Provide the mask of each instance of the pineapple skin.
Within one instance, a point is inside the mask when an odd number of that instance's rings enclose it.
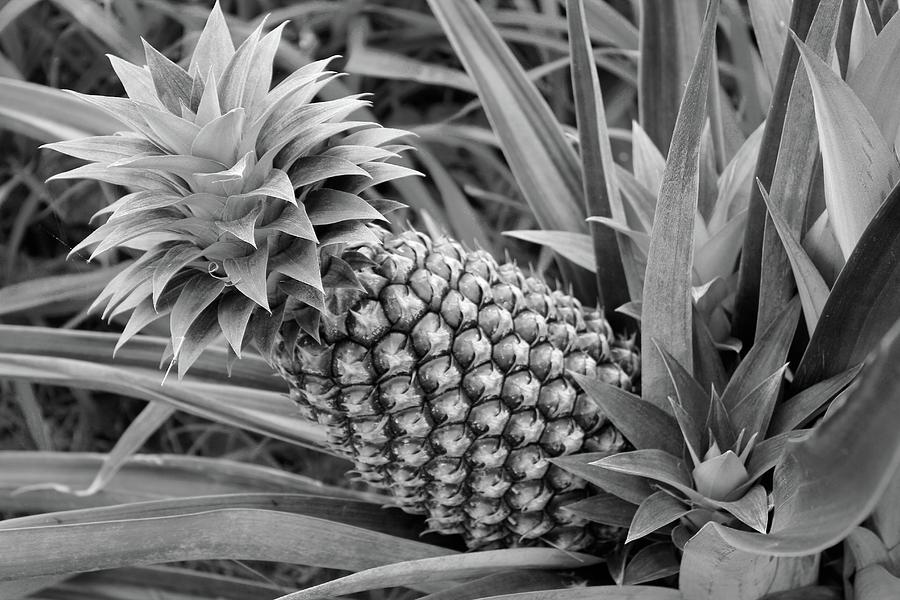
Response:
[[[353,248],[342,257],[354,266],[360,287],[330,290],[326,312],[322,314],[318,341],[288,319],[276,347],[275,362],[304,418],[327,427],[331,449],[353,461],[359,478],[390,491],[405,512],[426,515],[430,531],[462,535],[469,548],[480,549],[543,544],[569,550],[601,547],[620,539],[623,530],[589,523],[563,508],[589,495],[588,483],[552,464],[549,459],[578,452],[620,452],[627,443],[596,405],[567,375],[568,371],[595,377],[629,390],[636,386],[638,358],[632,341],[618,340],[600,312],[584,310],[578,300],[521,271],[514,263],[499,264],[485,251],[466,251],[459,243],[410,231],[395,236],[379,229],[380,243]]]

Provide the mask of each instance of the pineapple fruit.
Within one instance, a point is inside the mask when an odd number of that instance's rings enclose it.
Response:
[[[263,24],[236,50],[218,4],[213,10],[186,70],[146,45],[146,68],[110,57],[129,98],[84,97],[122,122],[128,130],[120,134],[50,144],[51,149],[91,162],[55,178],[93,178],[134,190],[99,212],[109,218],[72,251],[92,248],[92,257],[116,247],[132,247],[142,254],[111,281],[95,302],[107,317],[131,313],[119,345],[154,321],[169,317],[172,362],[181,377],[206,347],[223,336],[233,360],[252,345],[282,374],[304,416],[327,428],[332,449],[352,460],[361,478],[390,490],[403,510],[425,515],[433,531],[462,534],[471,548],[541,543],[574,550],[619,537],[622,531],[589,524],[564,510],[566,503],[586,496],[586,482],[551,464],[550,459],[584,450],[616,452],[627,442],[566,372],[595,376],[625,389],[634,386],[638,361],[632,343],[617,339],[602,316],[510,264],[500,265],[487,254],[410,231],[395,236],[373,224],[399,204],[363,194],[370,186],[415,172],[389,162],[407,147],[396,142],[406,133],[347,118],[366,103],[356,96],[316,103],[314,97],[336,74],[325,71],[328,60],[309,64],[270,89],[281,27],[263,35]]]
[[[585,497],[586,482],[549,463],[548,459],[584,450],[614,452],[624,448],[624,439],[566,372],[595,376],[611,384],[630,389],[629,371],[636,362],[630,343],[615,341],[609,325],[597,311],[584,311],[577,300],[524,273],[512,263],[499,265],[486,251],[467,251],[450,239],[435,240],[409,230],[396,236],[380,231],[381,243],[362,246],[355,275],[361,287],[331,290],[318,340],[286,320],[275,361],[305,417],[327,427],[332,448],[353,459],[361,479],[390,489],[403,510],[427,515],[431,530],[462,534],[470,547],[513,546],[535,539],[563,548],[583,548],[594,541],[586,523],[564,510],[565,503]]]

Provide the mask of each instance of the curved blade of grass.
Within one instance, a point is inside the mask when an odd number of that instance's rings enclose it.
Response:
[[[584,199],[587,216],[611,217],[622,223],[627,222],[618,187],[601,91],[587,26],[583,0],[566,0],[569,30],[570,52],[572,59],[572,82],[580,146]],[[610,229],[592,222],[589,226],[596,261],[599,266],[596,272],[598,289],[598,305],[604,307],[606,316],[616,321],[623,317],[613,310],[632,299],[639,299],[641,274],[632,241]]]
[[[159,373],[131,367],[111,367],[78,360],[5,353],[0,353],[0,377],[109,392],[148,401],[160,401],[171,405],[180,410],[215,421],[264,434],[291,443],[318,448],[324,446],[325,432],[320,426],[307,422],[295,415],[289,401],[281,394],[270,392],[259,392],[254,389],[223,386],[169,382],[164,386],[160,385]]]
[[[131,263],[127,261],[108,267],[91,270],[85,273],[63,274],[29,280],[0,288],[0,316],[26,312],[30,315],[47,314],[48,310],[52,315],[57,310],[65,310],[65,314],[71,314],[82,308],[86,308],[101,291],[113,276]]]
[[[387,587],[414,587],[416,582],[481,577],[503,569],[560,569],[585,567],[598,564],[601,559],[585,554],[575,553],[546,548],[520,548],[516,549],[493,550],[467,554],[436,557],[395,563],[352,574],[332,581],[282,596],[277,600],[314,600],[319,598],[340,596]]]
[[[693,363],[691,326],[692,304],[691,293],[694,220],[697,208],[699,187],[699,150],[701,134],[706,118],[706,105],[715,38],[718,0],[711,0],[704,23],[699,52],[683,97],[661,186],[652,233],[644,286],[641,337],[642,347],[651,348],[654,340],[690,371]],[[647,352],[642,355],[642,385],[644,398],[669,411],[667,397],[673,391],[662,359],[657,353]]]
[[[476,84],[487,115],[501,142],[503,150],[523,194],[542,228],[578,232],[586,231],[583,212],[581,174],[577,156],[547,104],[525,74],[521,66],[474,0],[461,0],[457,2],[444,2],[429,0],[429,4],[470,76]]]
[[[420,520],[402,513],[397,509],[389,510],[372,503],[336,497],[280,493],[239,493],[235,494],[198,495],[179,498],[146,501],[32,515],[0,521],[0,530],[66,525],[164,517],[215,510],[238,509],[274,510],[333,521],[402,538],[418,540],[422,525]]]
[[[900,360],[900,322],[886,335],[842,403],[831,407],[833,414],[814,429],[807,439],[788,445],[782,463],[776,468],[774,488],[775,505],[771,533],[767,535],[753,534],[716,526],[720,535],[734,546],[747,552],[777,556],[797,556],[820,552],[843,539],[870,514],[889,485],[900,464],[900,376],[897,365]]]
[[[761,275],[764,238],[767,217],[765,207],[756,187],[751,185],[747,228],[742,251],[732,330],[734,335],[743,342],[745,348],[749,348],[754,340],[761,292]],[[792,42],[788,41],[785,45],[770,107],[767,116],[753,179],[759,179],[765,188],[775,193],[772,184],[782,138],[790,140],[794,135],[783,135],[786,121],[786,116],[799,61],[799,52]],[[802,38],[812,42],[813,35],[807,36],[818,9],[821,26],[829,25],[831,33],[823,37],[831,41],[841,0],[793,0],[789,29]],[[789,265],[785,262],[780,272],[789,275]],[[780,240],[770,238],[772,243],[781,249]]]
[[[816,329],[796,372],[793,389],[802,390],[817,382],[837,374],[863,361],[868,353],[876,347],[882,336],[900,316],[900,263],[896,259],[900,250],[900,185],[890,194],[864,233],[834,285]]]
[[[119,338],[118,334],[77,330],[64,330],[44,327],[22,326],[0,324],[0,352],[84,360],[99,364],[139,367],[150,370],[158,369],[160,359],[165,353],[168,342],[167,338],[140,335],[133,338],[113,356],[113,351]],[[185,382],[198,381],[216,382],[227,387],[244,387],[262,391],[287,392],[287,387],[281,379],[274,376],[271,368],[258,356],[245,353],[243,358],[236,362],[226,383],[222,384],[222,368],[226,363],[226,353],[223,348],[209,348],[194,365],[190,377],[185,378]],[[162,372],[155,385],[162,383]]]
[[[825,199],[837,238],[845,257],[849,257],[860,236],[891,189],[900,177],[900,164],[866,108],[845,83],[801,41],[795,39],[809,76],[815,104],[817,126],[822,148],[825,179]]]
[[[805,70],[800,69],[795,74],[784,122],[784,130],[778,150],[779,159],[775,165],[770,187],[770,200],[784,218],[794,236],[799,238],[803,229],[811,185],[818,167],[819,138],[815,132],[816,113],[813,107],[811,86]],[[757,341],[768,323],[780,312],[782,307],[795,293],[790,261],[771,218],[766,212],[763,216],[766,230],[762,232],[762,269],[756,330]],[[833,53],[832,44],[838,8],[835,0],[827,0],[821,4],[807,36],[809,47],[827,60]],[[765,208],[759,189],[750,182],[751,203],[758,202]]]
[[[359,571],[392,562],[448,555],[453,552],[438,547],[314,517],[270,510],[252,509],[216,509],[167,516],[0,530],[0,581],[122,567],[141,564],[208,559],[262,560]],[[419,582],[413,586],[426,592],[434,590],[435,586]]]
[[[128,459],[113,479],[98,493],[89,497],[60,493],[60,489],[77,489],[87,487],[105,459],[105,454],[65,452],[0,451],[0,510],[7,512],[60,511],[168,498],[200,495],[241,494],[261,492],[323,495],[335,498],[348,498],[379,504],[385,501],[385,497],[323,484],[317,480],[277,469],[230,460],[160,454],[137,454]],[[56,482],[58,487],[47,487],[47,482]]]
[[[701,600],[714,600],[720,598],[727,598],[735,600],[756,600],[770,593],[789,590],[815,583],[818,575],[819,555],[796,558],[774,558],[767,556],[758,556],[734,548],[719,535],[719,530],[710,522],[688,541],[684,548],[679,579],[679,588],[686,598]]]
[[[125,128],[107,113],[79,100],[71,95],[51,87],[33,83],[0,77],[0,126],[4,127],[33,138],[41,142],[53,142],[90,136],[111,134]]]
[[[669,149],[680,110],[682,96],[700,46],[701,0],[688,0],[684,2],[671,2],[667,0],[642,0],[640,14],[640,52],[638,65],[639,81],[638,85],[639,119],[641,125],[659,150]],[[705,111],[701,119],[701,128],[706,116]]]

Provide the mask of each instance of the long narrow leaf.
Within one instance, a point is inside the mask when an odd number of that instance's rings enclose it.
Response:
[[[541,548],[523,548],[488,551],[470,554],[436,557],[396,563],[367,570],[283,596],[277,600],[314,600],[318,598],[342,596],[378,588],[405,586],[410,587],[423,580],[443,580],[486,576],[499,569],[512,569],[573,568],[589,566],[598,563],[600,559],[588,555]]]
[[[323,428],[295,416],[288,400],[280,394],[247,389],[197,385],[169,382],[164,387],[159,385],[159,374],[132,367],[125,368],[104,366],[78,360],[0,353],[0,377],[110,392],[149,401],[160,401],[195,415],[267,435],[300,445],[318,447],[324,446],[326,434]]]
[[[663,150],[668,149],[674,136],[682,92],[687,84],[700,44],[701,0],[687,0],[680,2],[672,2],[668,0],[642,0],[640,14],[640,56],[638,65],[639,81],[639,121],[657,148]]]
[[[441,548],[313,517],[270,510],[233,508],[165,516],[0,530],[0,581],[121,567],[139,564],[218,558],[283,562],[356,571],[398,561],[448,555],[453,552]],[[429,592],[436,587],[420,582],[415,587]]]
[[[849,257],[860,236],[880,206],[884,198],[900,177],[900,164],[866,108],[847,85],[842,81],[800,41],[796,40],[810,80],[813,93],[819,137],[821,142],[825,179],[825,199],[838,241],[845,257]]]
[[[108,114],[62,91],[43,85],[0,77],[0,126],[29,136],[41,142],[54,142],[62,140],[82,138],[91,135],[111,134],[125,127]]]
[[[789,230],[796,238],[800,238],[806,216],[810,186],[818,165],[819,138],[815,133],[816,114],[813,108],[811,85],[804,69],[799,69],[794,75],[790,98],[785,115],[784,130],[778,150],[778,159],[768,188],[773,206],[784,218]],[[782,307],[795,294],[790,261],[771,217],[766,212],[761,252],[762,270],[759,293],[759,307],[756,326],[757,341],[769,322],[780,312]],[[809,48],[827,61],[832,52],[832,40],[836,23],[836,14],[839,2],[835,0],[826,0],[820,4],[807,36]],[[760,190],[751,183],[751,202],[762,202]]]
[[[493,596],[543,590],[552,590],[566,585],[567,579],[563,573],[546,571],[496,571],[490,575],[460,584],[423,597],[419,600],[476,600]]]
[[[32,515],[0,521],[0,530],[7,530],[58,525],[70,525],[108,521],[156,518],[223,509],[250,509],[273,510],[323,519],[363,528],[403,538],[415,540],[419,538],[421,523],[417,519],[399,514],[398,509],[390,510],[376,504],[344,498],[312,495],[271,493],[237,493],[233,494],[195,495],[177,498],[118,504],[98,507]]]
[[[429,0],[429,4],[466,69],[477,85],[482,103],[522,192],[542,228],[572,231],[585,231],[583,204],[581,200],[581,175],[577,157],[555,117],[512,53],[474,0],[460,0],[456,2]]]
[[[76,330],[66,330],[42,327],[17,326],[0,324],[0,352],[29,354],[47,357],[68,358],[102,364],[121,366],[134,366],[150,370],[158,368],[160,358],[165,352],[168,339],[141,335],[134,338],[112,357],[118,338],[118,334]],[[273,375],[271,368],[258,356],[246,355],[234,365],[230,376],[225,382],[229,385],[252,388],[261,391],[287,392],[283,381]],[[185,381],[195,379],[222,383],[222,367],[227,361],[226,351],[222,348],[207,350],[195,364],[190,376]],[[162,383],[161,371],[155,385]]]
[[[656,211],[645,279],[641,331],[642,348],[651,348],[654,340],[688,369],[692,370],[691,318],[692,312],[691,288],[694,222],[698,202],[699,182],[698,166],[700,138],[706,116],[707,91],[712,63],[719,0],[712,0],[707,12],[699,51],[683,97],[673,136]],[[668,410],[667,397],[672,390],[662,359],[657,353],[647,352],[642,355],[642,382],[644,398]]]
[[[766,210],[757,188],[751,184],[748,220],[741,257],[738,287],[735,302],[735,316],[732,325],[732,333],[748,347],[753,343],[757,320],[760,291],[764,232],[766,225]],[[799,51],[789,39],[785,46],[773,91],[772,101],[768,112],[753,179],[758,179],[766,189],[773,191],[772,182],[784,129],[787,109],[799,60]],[[805,40],[820,4],[820,0],[793,0],[789,29]],[[825,0],[823,7],[832,10],[832,4],[840,4],[840,0]]]
[[[890,194],[866,230],[834,285],[816,329],[798,368],[793,386],[797,390],[802,390],[817,382],[837,374],[863,361],[868,353],[876,347],[881,337],[900,317],[900,304],[896,301],[900,293],[900,262],[895,258],[900,252],[900,185]]]
[[[586,23],[583,0],[567,0],[570,49],[572,60],[572,84],[574,89],[576,116],[579,134],[584,198],[587,216],[611,217],[625,224],[626,218],[619,192],[602,95]],[[598,301],[609,318],[620,319],[614,309],[632,299],[640,299],[639,274],[632,241],[597,223],[590,223],[590,228],[595,256],[600,267],[596,273],[598,285]]]
[[[134,455],[126,462],[107,486],[92,496],[78,496],[63,492],[68,489],[82,489],[88,486],[105,459],[105,454],[66,452],[5,451],[0,454],[0,510],[7,512],[48,512],[198,495],[261,493],[315,494],[337,498],[349,498],[382,504],[384,497],[326,485],[314,479],[272,468],[228,460],[160,454]]]
[[[790,263],[798,290],[808,331],[814,331],[830,291],[821,275],[799,241],[795,237],[787,221],[765,191],[761,189],[762,197],[767,206],[770,216],[780,238]]]

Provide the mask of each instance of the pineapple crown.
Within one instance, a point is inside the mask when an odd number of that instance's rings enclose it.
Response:
[[[132,312],[116,348],[155,320],[169,316],[172,358],[181,377],[205,348],[222,334],[228,343],[230,362],[250,343],[268,358],[283,320],[294,316],[303,329],[316,336],[327,287],[356,286],[352,269],[338,256],[345,245],[377,241],[368,225],[401,204],[377,197],[364,198],[360,195],[372,185],[417,173],[388,161],[408,147],[394,143],[407,132],[347,118],[368,103],[357,94],[327,101],[313,101],[319,90],[341,74],[324,70],[331,59],[308,63],[272,88],[273,62],[284,24],[263,35],[264,20],[236,50],[222,12],[217,2],[200,36],[186,71],[145,42],[146,66],[140,67],[114,56],[108,57],[128,96],[123,98],[75,94],[121,121],[128,131],[50,144],[45,147],[91,162],[52,179],[86,178],[123,186],[131,191],[94,215],[109,218],[71,251],[92,248],[91,259],[118,246],[136,249],[143,253],[108,283],[91,308],[104,305],[104,319]]]

